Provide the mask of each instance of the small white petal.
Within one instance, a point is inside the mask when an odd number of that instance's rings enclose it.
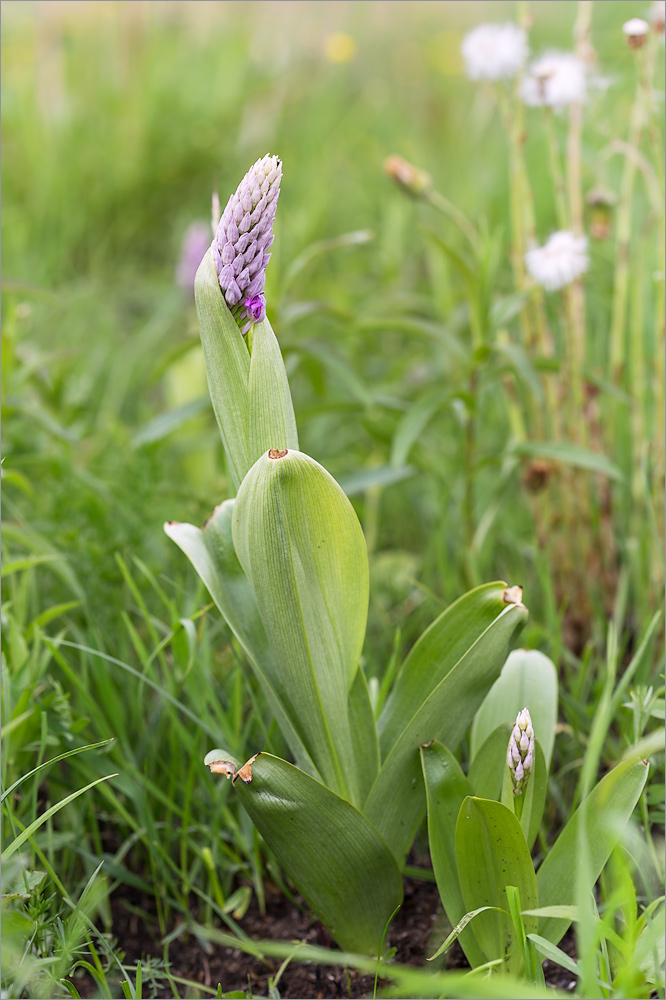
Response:
[[[525,261],[528,272],[542,287],[549,291],[561,289],[582,275],[588,269],[587,239],[566,231],[553,233],[544,246],[531,249],[525,255]]]
[[[546,106],[558,109],[573,103],[579,103],[585,101],[587,85],[585,64],[573,53],[549,51],[532,63],[521,85],[521,96],[525,104],[532,106]]]
[[[647,35],[649,31],[649,26],[648,22],[640,18],[632,18],[623,24],[622,30],[627,37],[641,37]]]
[[[467,74],[472,80],[497,80],[515,77],[526,61],[528,52],[526,33],[513,23],[481,25],[467,34],[462,43],[461,50]]]

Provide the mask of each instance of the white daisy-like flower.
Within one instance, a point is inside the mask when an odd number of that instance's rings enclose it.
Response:
[[[572,53],[549,51],[532,63],[528,73],[522,81],[521,96],[525,104],[532,106],[546,106],[556,109],[560,109],[570,104],[583,102],[586,97],[587,88],[586,67],[582,60]]]
[[[467,34],[463,40],[461,50],[467,74],[471,80],[490,80],[494,81],[514,77],[522,68],[527,58],[528,52],[526,32],[513,23],[480,25]]]
[[[583,236],[576,236],[569,231],[559,231],[552,234],[543,247],[534,247],[525,253],[525,263],[528,271],[538,284],[548,291],[559,290],[572,282],[587,270],[589,262],[587,251],[587,239]]]
[[[635,49],[640,48],[644,45],[650,30],[650,26],[646,20],[639,18],[632,18],[623,24],[622,29],[628,43],[630,47]]]

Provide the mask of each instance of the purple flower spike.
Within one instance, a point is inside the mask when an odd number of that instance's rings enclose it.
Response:
[[[282,172],[281,161],[275,156],[266,155],[252,166],[227,204],[213,240],[213,253],[221,289],[236,321],[244,335],[252,324],[263,320],[267,313],[264,293],[265,273],[270,255],[266,251],[273,241],[272,228],[275,216]]]

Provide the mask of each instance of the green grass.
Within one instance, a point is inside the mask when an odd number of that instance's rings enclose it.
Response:
[[[266,881],[283,878],[246,817],[200,764],[209,747],[222,743],[243,760],[261,746],[284,754],[281,738],[233,640],[183,558],[161,531],[165,519],[201,522],[232,490],[207,392],[192,301],[172,281],[182,234],[192,219],[208,219],[213,184],[223,201],[256,156],[279,152],[285,169],[267,290],[271,320],[286,356],[302,447],[347,486],[367,536],[371,564],[371,606],[363,664],[380,685],[396,649],[404,652],[438,612],[474,582],[499,578],[522,583],[531,619],[521,641],[549,653],[560,672],[561,717],[542,844],[565,822],[587,779],[580,766],[590,751],[603,771],[663,720],[663,625],[653,617],[663,600],[662,377],[653,370],[663,343],[663,260],[657,251],[663,219],[652,200],[651,178],[661,176],[646,127],[630,200],[628,301],[619,377],[609,370],[617,233],[591,244],[583,379],[589,383],[583,445],[605,460],[601,473],[562,463],[536,444],[555,440],[544,399],[548,384],[566,384],[566,327],[560,295],[545,297],[555,347],[549,363],[525,341],[513,302],[508,141],[495,100],[460,74],[457,51],[463,33],[478,22],[515,17],[512,4],[138,4],[3,4],[2,68],[3,194],[3,540],[2,789],[26,777],[2,802],[3,848],[42,818],[6,864],[8,879],[36,870],[47,874],[21,898],[3,903],[3,985],[9,996],[66,996],[76,965],[93,968],[101,996],[141,994],[141,970],[125,968],[113,938],[109,897],[140,892],[153,899],[162,935],[181,920],[243,937],[238,917],[252,893],[263,906]],[[585,996],[623,996],[638,988],[639,912],[662,892],[663,754],[653,753],[651,777],[631,836],[601,880],[600,922],[583,955]],[[603,181],[620,192],[637,74],[619,27],[642,3],[594,4],[591,37],[611,86],[590,95],[581,149],[584,191]],[[435,207],[406,199],[381,172],[391,152],[405,156],[431,173],[435,186],[479,228],[474,292],[468,296],[455,261],[465,240]],[[540,240],[557,227],[543,122],[529,110],[524,150]],[[532,48],[570,47],[576,4],[533,4]],[[356,57],[340,65],[324,57],[324,40],[339,29],[355,39]],[[483,300],[499,321],[476,352],[470,309]],[[535,458],[548,459],[550,482],[537,493],[527,486]],[[598,953],[619,978],[610,992],[593,981]],[[29,773],[54,757],[110,739],[105,743]],[[562,151],[566,140],[566,114],[552,123]],[[166,971],[142,968],[145,991]],[[323,243],[362,229],[373,238]],[[174,995],[194,995],[192,987],[172,983]],[[655,87],[663,74],[663,46],[658,55]]]

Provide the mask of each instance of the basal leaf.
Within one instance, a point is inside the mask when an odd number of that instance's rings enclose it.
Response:
[[[264,454],[248,473],[238,494],[233,513],[233,541],[240,562],[253,587],[259,611],[281,680],[285,707],[290,717],[298,720],[307,749],[327,785],[360,805],[360,791],[350,729],[348,695],[357,671],[364,637],[368,602],[368,563],[364,537],[352,505],[334,479],[316,461],[297,451],[283,450]]]
[[[488,693],[473,722],[471,736],[471,755],[473,760],[484,742],[500,722],[514,723],[518,712],[527,707],[530,712],[535,735],[540,740],[549,767],[552,753],[557,715],[558,693],[557,671],[551,660],[540,651],[519,649],[511,652],[499,677]]]
[[[282,866],[310,906],[341,947],[370,955],[377,954],[387,920],[402,898],[402,879],[394,858],[378,833],[357,809],[320,783],[281,759],[265,753],[259,755],[252,765],[252,780],[247,784],[237,779],[235,786],[246,810]]]
[[[269,645],[251,584],[245,575],[236,555],[232,539],[231,519],[235,501],[227,500],[217,507],[202,529],[188,523],[168,522],[164,527],[165,532],[187,556],[205,585],[223,617],[243,648],[285,739],[299,765],[316,777],[318,772],[306,748],[298,727],[298,721],[288,715],[284,702],[284,692],[276,660]]]
[[[363,811],[377,827],[401,865],[424,814],[425,798],[418,748],[437,738],[452,751],[460,742],[485,694],[499,672],[513,637],[526,621],[527,610],[521,605],[503,603],[505,585],[500,583],[477,588],[446,611],[421,638],[408,658],[380,720],[380,744],[389,749]]]
[[[518,890],[523,908],[530,909],[539,905],[536,876],[528,849],[516,816],[501,803],[468,796],[461,806],[456,828],[456,855],[461,892],[466,911],[486,906],[508,909],[506,886],[515,886]],[[487,960],[506,959],[508,972],[519,973],[522,961],[520,950],[511,947],[513,925],[509,916],[491,910],[478,916],[472,926],[474,934]],[[536,932],[537,922],[536,917],[524,916],[525,933]]]
[[[513,727],[511,723],[502,723],[488,736],[474,757],[469,768],[468,777],[475,796],[482,798],[500,800],[504,774],[507,767],[507,752],[509,741]]]
[[[428,824],[428,842],[434,872],[442,903],[449,921],[454,929],[467,916],[459,883],[455,852],[455,837],[456,825],[462,802],[472,794],[471,786],[454,757],[441,743],[436,741],[426,747],[422,747],[420,753],[426,792]],[[463,928],[460,934],[460,942],[472,967],[476,967],[485,961],[484,955],[471,930]]]

